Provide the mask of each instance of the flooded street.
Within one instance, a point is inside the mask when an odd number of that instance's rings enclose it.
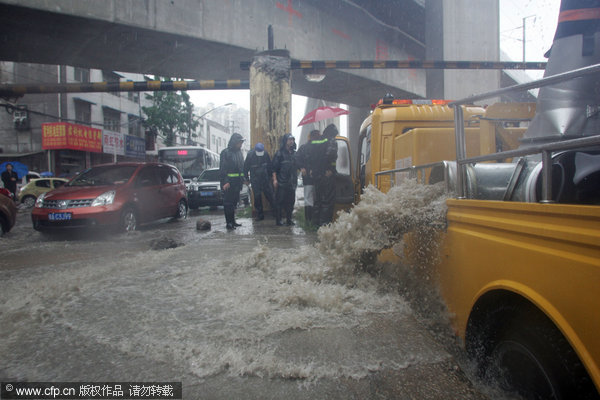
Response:
[[[159,221],[131,234],[80,234],[44,235],[32,230],[28,209],[21,209],[14,230],[1,239],[0,330],[0,381],[182,381],[184,399],[487,399],[487,389],[471,382],[450,349],[455,345],[425,325],[402,294],[397,283],[351,261],[362,251],[384,245],[390,234],[372,234],[355,228],[371,229],[360,218],[374,216],[357,213],[344,215],[338,226],[308,233],[299,227],[276,227],[270,217],[260,222],[238,217],[243,226],[232,232],[226,232],[222,209],[194,211],[182,222]],[[414,223],[424,222],[413,211],[393,218],[382,208],[380,217],[394,225],[410,215]],[[179,247],[163,250],[151,250],[151,243],[166,238],[174,239]],[[210,220],[213,229],[204,233],[195,229],[198,218]]]

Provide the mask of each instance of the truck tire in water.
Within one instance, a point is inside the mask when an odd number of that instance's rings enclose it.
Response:
[[[527,311],[521,310],[500,329],[486,357],[484,368],[488,377],[495,379],[504,390],[516,392],[526,399],[599,399],[599,395],[580,360],[565,338],[549,319],[540,311],[531,306]]]

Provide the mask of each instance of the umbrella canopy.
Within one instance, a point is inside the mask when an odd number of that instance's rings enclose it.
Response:
[[[0,164],[0,173],[5,171],[6,169],[6,165],[11,163],[13,167],[13,171],[17,173],[19,179],[20,179],[26,175],[29,171],[28,167],[24,164],[20,162],[12,161],[7,161],[9,162],[4,162]]]
[[[342,115],[349,114],[348,111],[341,108],[336,107],[324,106],[325,107],[320,107],[313,110],[304,116],[298,125],[301,126],[309,123],[313,123],[332,118]]]

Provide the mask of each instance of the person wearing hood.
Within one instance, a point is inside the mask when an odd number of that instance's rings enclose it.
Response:
[[[314,205],[312,215],[312,223],[316,226],[322,226],[332,222],[336,197],[336,177],[337,143],[335,138],[338,134],[338,129],[334,124],[330,124],[324,129],[321,139],[311,141],[307,150],[309,171],[311,176],[314,180],[315,191],[314,198]]]
[[[310,156],[309,152],[311,147],[311,142],[320,140],[320,130],[312,130],[309,134],[308,141],[299,147],[296,153],[296,157],[298,168],[300,169],[303,181],[304,199],[305,220],[312,224],[312,218],[314,202],[314,180],[310,173],[311,167],[309,160]]]
[[[295,152],[296,146],[294,137],[291,133],[287,133],[282,137],[280,149],[276,153],[273,159],[273,172],[272,177],[273,181],[273,185],[276,191],[276,224],[280,226],[283,225],[282,218],[285,214],[287,226],[295,225],[292,220],[292,214],[294,206],[297,182],[297,167],[295,157]]]
[[[233,133],[229,141],[227,148],[222,151],[220,155],[220,182],[223,193],[223,204],[227,230],[232,230],[241,225],[235,221],[235,210],[239,201],[242,186],[245,182],[244,175],[244,158],[241,149],[243,143],[245,139],[238,133]]]
[[[275,211],[276,206],[275,204],[271,182],[272,170],[272,164],[269,154],[265,151],[263,143],[257,143],[254,149],[247,154],[244,164],[244,175],[247,177],[250,173],[250,179],[254,201],[254,207],[257,213],[257,220],[264,220],[264,215],[262,201],[263,193],[270,206]]]

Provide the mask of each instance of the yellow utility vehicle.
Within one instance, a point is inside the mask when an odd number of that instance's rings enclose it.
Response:
[[[447,228],[437,233],[439,253],[429,267],[436,277],[456,334],[462,339],[468,353],[477,360],[481,373],[493,376],[507,389],[516,391],[525,398],[599,398],[600,383],[600,227],[600,131],[585,121],[589,132],[543,135],[548,132],[543,113],[564,111],[564,106],[553,108],[538,100],[537,113],[535,104],[498,104],[485,108],[472,106],[472,101],[502,95],[501,91],[448,104],[417,104],[387,99],[377,106],[361,126],[359,162],[356,168],[362,185],[374,184],[383,191],[411,176],[425,183],[445,182],[450,193],[447,202]],[[543,85],[573,77],[600,74],[600,64],[539,81]],[[418,235],[410,235],[405,251],[420,245]],[[593,109],[585,108],[582,119],[594,118]],[[387,249],[379,256],[388,260],[396,255]],[[567,114],[574,115],[578,105],[570,105]]]

